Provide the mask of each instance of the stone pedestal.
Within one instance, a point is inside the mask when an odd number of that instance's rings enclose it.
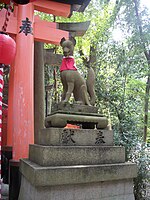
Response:
[[[68,124],[66,123],[81,124],[82,128],[85,129],[92,129],[96,128],[99,129],[103,129],[107,128],[108,123],[108,119],[102,115],[98,114],[88,113],[70,112],[66,112],[58,111],[56,112],[51,114],[50,116],[46,117],[46,124],[45,124],[47,128],[50,127],[59,127],[61,128],[66,126]]]
[[[94,106],[82,105],[76,103],[72,104],[60,102],[61,103],[55,104],[53,104],[52,107],[52,113],[60,111],[64,112],[67,111],[65,112],[69,112],[73,113],[71,112],[87,113],[98,113],[98,108]]]
[[[22,159],[20,169],[22,175],[22,179],[19,200],[126,200],[134,200],[132,179],[137,176],[137,168],[135,164],[125,162],[125,148],[113,145],[113,132],[107,129],[107,124],[104,128],[98,129],[68,129],[55,125],[55,127],[51,127],[40,130],[38,144],[30,145],[29,150],[29,159]],[[100,119],[107,119],[103,116],[98,115],[96,112],[89,115],[74,111],[75,115],[81,116],[80,123],[82,123],[85,116],[89,117],[90,121],[98,124]],[[71,111],[67,111],[67,116],[62,117],[63,120],[72,121],[72,113],[68,114]],[[52,119],[55,115],[56,120],[61,119],[56,114],[64,114],[64,112],[59,110],[52,114]],[[95,115],[98,122],[95,122]],[[46,119],[51,121],[50,118]],[[53,124],[49,124],[49,126]]]
[[[30,199],[37,200],[35,199],[42,200],[86,200],[134,200],[133,189],[133,183],[131,179],[113,181],[109,181],[84,184],[79,184],[63,185],[44,187],[34,187],[23,175],[22,180],[22,186],[20,194],[20,199],[27,200],[25,199],[32,200]]]
[[[69,145],[74,146],[100,146],[113,146],[113,132],[108,130],[102,130],[84,129],[73,129],[55,128],[51,127],[51,128],[42,129],[39,135],[39,143],[37,144],[48,146],[65,146]]]

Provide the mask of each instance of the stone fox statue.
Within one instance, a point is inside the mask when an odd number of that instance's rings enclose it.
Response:
[[[95,90],[94,92],[95,75],[94,71],[92,68],[88,68],[88,73],[87,80],[86,82],[82,76],[81,76],[76,67],[73,55],[74,47],[76,43],[76,40],[72,37],[68,40],[67,40],[64,38],[61,39],[60,44],[62,47],[64,56],[60,69],[60,73],[61,79],[63,86],[62,102],[68,102],[70,98],[72,93],[73,93],[75,101],[79,103],[81,103],[85,105],[94,105],[95,103]],[[88,95],[89,92],[89,97]]]

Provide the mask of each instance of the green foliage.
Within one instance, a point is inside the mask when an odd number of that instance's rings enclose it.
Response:
[[[149,162],[148,152],[146,147],[144,148],[142,143],[144,122],[143,119],[144,113],[143,109],[145,101],[145,95],[146,81],[147,75],[149,71],[149,66],[146,58],[143,51],[148,49],[149,43],[148,36],[150,32],[148,32],[149,26],[147,19],[149,18],[145,18],[145,23],[144,25],[142,39],[139,33],[139,28],[137,24],[134,7],[133,1],[127,1],[123,2],[121,10],[122,14],[119,17],[119,21],[116,21],[121,29],[127,30],[124,42],[117,43],[112,40],[110,34],[109,37],[110,37],[108,41],[103,43],[99,43],[98,62],[97,73],[97,80],[96,87],[97,89],[98,103],[101,107],[102,110],[106,112],[107,116],[109,116],[114,131],[115,137],[115,143],[118,145],[124,145],[126,152],[126,160],[136,162],[138,166],[138,176],[135,180],[135,194],[136,200],[146,199],[145,194],[146,189],[145,186],[148,180]],[[148,122],[148,127],[150,127],[150,122]],[[133,159],[133,155],[136,154],[136,155]],[[138,148],[139,145],[142,148]],[[144,15],[146,13],[143,11]]]
[[[105,112],[110,119],[114,133],[115,144],[118,145],[124,146],[126,151],[126,161],[132,161],[137,163],[138,167],[138,176],[135,182],[135,192],[136,200],[141,200],[146,197],[144,197],[145,188],[144,188],[147,181],[146,176],[148,172],[148,152],[144,158],[141,156],[145,155],[141,152],[145,151],[142,147],[137,150],[138,146],[142,145],[143,127],[143,117],[144,113],[142,108],[143,108],[145,92],[145,68],[147,68],[147,63],[143,61],[143,55],[139,54],[138,56],[131,51],[127,44],[109,43],[109,45],[103,45],[103,47],[97,56],[98,60],[97,73],[96,91],[98,99],[98,104],[103,112]],[[133,152],[137,155],[133,159]],[[142,163],[141,159],[144,159],[144,162]],[[143,69],[141,69],[141,65]]]
[[[134,180],[134,184],[135,196],[136,200],[148,200],[149,198],[146,193],[147,186],[150,182],[150,149],[146,146],[147,145],[143,146],[139,143],[137,143],[137,145],[135,149],[134,149],[130,159],[136,163],[137,163],[138,169],[138,175],[136,179]]]
[[[5,4],[4,3],[0,3],[0,10],[5,7]]]

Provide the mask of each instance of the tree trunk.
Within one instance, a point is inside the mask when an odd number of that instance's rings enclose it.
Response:
[[[144,113],[144,131],[143,140],[145,143],[147,139],[147,135],[148,123],[148,116],[149,102],[150,88],[150,75],[149,73],[147,80],[145,94],[145,98]]]
[[[148,117],[149,103],[150,87],[150,51],[148,51],[147,52],[146,47],[143,34],[142,21],[141,22],[138,10],[138,5],[137,0],[134,0],[135,7],[135,11],[137,22],[138,27],[140,36],[140,39],[143,46],[144,52],[142,53],[144,53],[149,67],[148,76],[146,84],[145,94],[144,111],[144,127],[143,138],[143,142],[146,142],[147,138],[148,126]]]

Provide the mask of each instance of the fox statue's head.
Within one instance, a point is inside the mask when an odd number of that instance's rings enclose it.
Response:
[[[74,47],[76,44],[76,40],[72,37],[71,37],[67,40],[63,37],[60,42],[60,44],[63,50],[63,53],[65,57],[72,56],[73,56],[74,48]]]

